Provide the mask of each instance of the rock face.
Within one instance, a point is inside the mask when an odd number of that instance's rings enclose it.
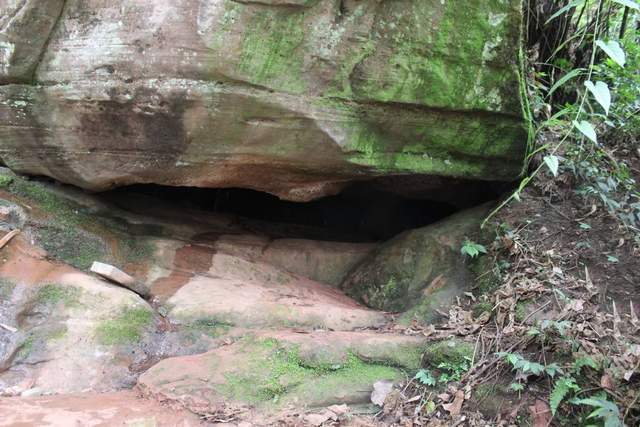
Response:
[[[320,407],[338,403],[361,404],[369,401],[373,383],[382,380],[394,380],[402,377],[402,368],[417,370],[420,365],[420,356],[426,346],[422,339],[397,335],[386,335],[381,340],[379,334],[363,332],[316,332],[309,334],[283,332],[246,338],[231,345],[222,347],[203,354],[163,360],[141,376],[138,385],[144,393],[169,402],[178,402],[197,414],[217,412],[229,405],[268,407],[290,405],[298,407]]]
[[[132,183],[209,187],[245,187],[269,192],[290,200],[308,200],[338,191],[349,181],[391,175],[433,175],[488,180],[508,180],[519,174],[525,141],[519,98],[516,54],[520,40],[521,2],[517,0],[495,2],[467,1],[463,9],[453,2],[434,0],[189,0],[136,2],[132,0],[0,0],[0,156],[6,165],[23,173],[47,175],[94,191]]]
[[[293,234],[289,239],[281,237],[286,228],[281,224],[274,235],[259,232],[261,221],[213,212],[125,190],[109,195],[88,194],[70,187],[28,180],[0,167],[0,238],[20,230],[0,251],[0,411],[8,412],[8,421],[28,423],[44,411],[58,418],[62,409],[71,420],[82,418],[84,412],[98,411],[105,424],[123,424],[120,420],[137,418],[146,410],[158,415],[158,425],[179,425],[154,403],[136,400],[124,407],[122,390],[136,386],[148,399],[159,399],[203,415],[228,412],[248,418],[253,410],[268,412],[288,407],[322,407],[333,404],[368,404],[374,383],[410,377],[424,364],[435,367],[455,357],[462,360],[473,355],[473,346],[455,342],[438,343],[419,335],[411,336],[386,313],[370,309],[347,296],[339,286],[373,307],[400,311],[418,306],[405,315],[427,317],[432,300],[443,310],[441,295],[449,297],[465,290],[465,265],[458,251],[462,237],[471,234],[484,210],[468,211],[449,218],[436,225],[410,231],[384,244],[310,241]],[[147,299],[87,271],[91,268],[120,283],[137,283]],[[2,396],[22,396],[10,401],[18,409],[6,411]],[[114,266],[134,279],[114,276]],[[36,395],[52,393],[62,396],[33,399]],[[444,293],[431,292],[435,285],[444,285]],[[81,406],[78,393],[107,393],[86,395]],[[96,261],[110,264],[100,270]],[[389,293],[389,282],[398,283]]]

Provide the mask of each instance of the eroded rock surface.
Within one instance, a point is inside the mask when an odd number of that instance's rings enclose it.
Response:
[[[87,410],[103,410],[101,421],[130,419],[147,407],[154,415],[157,408],[152,402],[138,402],[126,409],[115,393],[138,386],[145,396],[204,415],[270,413],[286,407],[313,408],[346,403],[367,404],[374,383],[410,376],[425,363],[437,365],[449,357],[469,358],[467,346],[429,343],[425,337],[401,335],[402,328],[394,328],[391,314],[369,308],[350,297],[338,286],[344,279],[360,278],[374,294],[400,267],[408,249],[416,260],[415,275],[406,275],[407,297],[427,305],[432,297],[420,287],[440,270],[464,269],[449,252],[459,250],[460,239],[476,224],[481,211],[471,211],[441,223],[438,227],[413,230],[387,243],[341,243],[277,237],[259,231],[252,219],[213,213],[131,193],[116,203],[110,197],[87,194],[71,188],[23,178],[3,169],[0,176],[0,237],[11,230],[21,230],[0,252],[0,322],[9,328],[0,327],[0,394],[7,396],[62,395],[57,398],[19,401],[24,414],[11,411],[11,420],[29,420],[54,405],[49,414],[82,420],[83,414],[68,408],[81,397],[64,395],[82,392],[107,393],[104,402],[94,395],[87,395]],[[132,276],[144,289],[147,300],[130,290],[88,273],[93,261],[107,262]],[[447,283],[451,296],[466,289],[463,282]],[[406,316],[420,315],[416,320],[424,320],[425,311],[409,311]],[[446,309],[446,302],[436,298],[437,308]],[[280,223],[277,234],[281,236],[288,227]],[[165,415],[158,413],[160,426]]]
[[[280,0],[276,1],[194,0],[136,2],[123,0],[109,2],[69,0],[21,1],[4,0],[0,5],[10,13],[0,19],[0,85],[0,135],[0,158],[15,171],[50,176],[94,191],[134,183],[155,183],[177,186],[257,188],[290,200],[308,200],[339,191],[348,181],[391,175],[431,175],[505,181],[519,175],[525,142],[519,97],[516,56],[520,38],[521,2],[514,0],[488,3],[476,0],[460,5],[439,0],[359,1]]]
[[[397,380],[402,376],[402,369],[418,369],[425,342],[419,338],[362,332],[335,333],[331,332],[319,332],[305,334],[284,332],[264,333],[200,355],[166,359],[140,376],[139,386],[145,394],[171,402],[179,402],[197,413],[216,413],[229,406],[257,405],[261,407],[280,407],[287,404],[299,407],[320,407],[338,403],[368,403],[374,382],[382,380]]]

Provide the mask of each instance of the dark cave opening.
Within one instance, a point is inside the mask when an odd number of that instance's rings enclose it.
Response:
[[[374,242],[387,240],[406,230],[423,227],[436,222],[462,209],[471,207],[499,197],[500,185],[472,182],[450,183],[437,191],[424,192],[390,191],[388,182],[369,182],[354,183],[339,194],[304,203],[286,201],[267,193],[252,190],[235,188],[225,189],[213,189],[189,187],[175,187],[146,184],[128,186],[102,193],[102,197],[122,208],[128,209],[129,201],[142,198],[170,203],[174,207],[233,216],[254,231],[272,236],[348,242]]]

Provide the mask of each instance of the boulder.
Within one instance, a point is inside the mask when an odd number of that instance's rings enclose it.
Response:
[[[3,260],[0,267],[0,321],[15,330],[0,327],[0,393],[13,394],[73,393],[89,390],[104,392],[130,387],[137,377],[129,367],[146,356],[143,349],[143,337],[156,329],[156,317],[148,304],[135,294],[125,289],[112,285],[67,266],[46,260],[41,251],[31,245],[23,237],[17,236],[2,250]]]
[[[403,312],[405,320],[417,315],[418,320],[428,321],[433,320],[437,309],[446,311],[447,307],[466,291],[474,282],[474,276],[469,268],[471,260],[461,254],[461,248],[466,238],[473,240],[479,233],[479,225],[488,212],[488,205],[458,213],[429,226],[405,232],[385,243],[352,270],[343,283],[342,288],[350,295],[374,308],[395,312]]]
[[[270,192],[284,199],[303,201],[338,192],[350,181],[401,175],[439,176],[486,180],[510,180],[520,173],[526,139],[520,105],[517,52],[520,41],[521,1],[491,2],[469,0],[463,9],[453,2],[434,0],[328,0],[188,0],[135,2],[131,0],[58,0],[28,1],[3,0],[0,5],[10,13],[0,18],[0,159],[15,171],[47,176],[94,191],[135,183],[206,187],[241,187]]]
[[[266,410],[292,405],[296,407],[322,407],[335,404],[357,404],[368,403],[374,382],[385,380],[391,381],[403,379],[405,370],[411,372],[419,367],[421,353],[427,346],[426,340],[415,337],[371,332],[316,332],[305,334],[288,331],[281,331],[276,333],[267,332],[244,338],[232,344],[198,355],[165,359],[141,375],[137,384],[144,394],[172,403],[178,402],[194,412],[203,414],[220,411],[230,405],[242,408],[251,405]]]

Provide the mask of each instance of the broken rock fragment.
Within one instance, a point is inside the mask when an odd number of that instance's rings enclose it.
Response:
[[[91,266],[90,271],[106,279],[129,289],[143,296],[148,293],[145,287],[139,284],[133,277],[116,267],[108,264],[95,261]]]

